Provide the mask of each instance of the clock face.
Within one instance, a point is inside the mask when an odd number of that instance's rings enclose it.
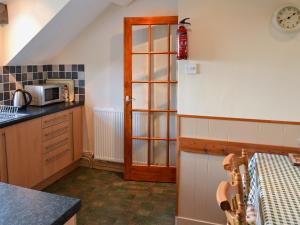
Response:
[[[280,8],[275,15],[275,19],[277,26],[281,29],[285,31],[295,31],[299,29],[300,27],[300,9],[294,6],[285,6],[281,8]]]

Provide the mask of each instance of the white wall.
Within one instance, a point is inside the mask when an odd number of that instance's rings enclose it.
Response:
[[[9,62],[33,37],[56,15],[70,0],[11,0],[7,2],[9,17],[9,24],[3,27],[4,31],[4,47],[2,51],[3,58],[0,64],[5,64]]]
[[[200,64],[200,74],[194,76],[185,74],[184,69],[185,62],[179,62],[179,114],[210,115],[232,117],[252,118],[282,120],[300,121],[300,91],[299,87],[300,79],[299,68],[300,34],[286,34],[279,32],[272,27],[271,20],[274,11],[280,6],[288,2],[284,0],[179,0],[179,17],[191,17],[192,29],[190,33],[190,58]],[[289,1],[300,5],[300,0]]]
[[[56,57],[49,62],[52,63],[84,63],[86,71],[86,100],[85,111],[86,115],[85,128],[85,150],[93,151],[93,115],[92,111],[94,107],[105,108],[113,108],[117,110],[123,110],[123,18],[131,16],[147,16],[170,15],[177,15],[177,0],[136,0],[128,6],[123,7],[112,5],[102,14],[85,30]]]

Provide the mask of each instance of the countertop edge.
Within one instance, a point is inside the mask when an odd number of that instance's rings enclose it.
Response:
[[[78,200],[78,201],[73,207],[68,210],[51,225],[62,225],[66,223],[80,210],[81,206],[81,200]]]
[[[15,119],[0,123],[0,129],[3,128],[14,125],[19,123],[24,122],[38,118],[52,114],[60,112],[74,108],[84,106],[84,102],[76,102],[65,105],[67,104],[65,103],[57,103],[52,105],[41,107],[28,107],[31,109],[27,111],[25,110],[21,110],[18,112],[23,113],[28,113],[28,115],[26,116]]]

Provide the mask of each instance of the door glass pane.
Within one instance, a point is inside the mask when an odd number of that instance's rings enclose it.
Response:
[[[155,137],[166,138],[167,136],[167,113],[162,113],[154,112],[156,113],[151,113],[151,137]]]
[[[172,54],[170,58],[170,79],[172,80],[176,80],[174,81],[178,80],[177,77],[177,60],[176,55]]]
[[[168,84],[164,84],[155,83],[151,84],[151,108],[154,109],[167,109],[168,105],[167,97],[168,97],[167,93],[168,91]]]
[[[147,156],[148,150],[147,152],[148,146],[148,142],[143,140],[133,140],[132,143],[132,160],[133,164],[147,164]]]
[[[168,25],[156,25],[151,27],[152,31],[152,51],[155,52],[167,52],[168,50]]]
[[[140,25],[138,26],[132,26],[132,51],[135,52],[148,52],[148,26]]]
[[[138,84],[132,84],[132,97],[133,99],[132,104],[132,108],[135,109],[147,109],[148,107],[148,84],[140,83],[136,83]]]
[[[170,84],[170,109],[177,109],[177,84]]]
[[[171,25],[171,35],[170,39],[171,43],[171,50],[172,52],[176,52],[176,47],[177,49],[176,42],[177,44],[176,40],[176,37],[177,25]]]
[[[176,138],[176,113],[170,113],[170,131],[169,129],[170,135],[169,134],[170,138]]]
[[[166,54],[157,54],[151,56],[151,80],[162,80],[166,81],[168,78],[168,55]]]
[[[147,137],[148,135],[148,113],[146,112],[133,112],[132,115],[132,135],[135,137]]]
[[[144,54],[145,55],[132,55],[132,80],[134,81],[138,80],[142,80],[143,81],[148,80],[148,55]]]
[[[169,162],[170,166],[176,166],[176,141],[170,141],[169,150]]]
[[[151,164],[154,165],[166,165],[166,154],[167,142],[165,141],[160,141],[154,140],[156,141],[151,141]]]

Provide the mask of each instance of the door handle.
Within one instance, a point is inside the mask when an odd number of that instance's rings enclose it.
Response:
[[[126,96],[125,99],[125,101],[127,104],[132,102],[133,101],[137,99],[133,98],[129,97],[131,96]]]

